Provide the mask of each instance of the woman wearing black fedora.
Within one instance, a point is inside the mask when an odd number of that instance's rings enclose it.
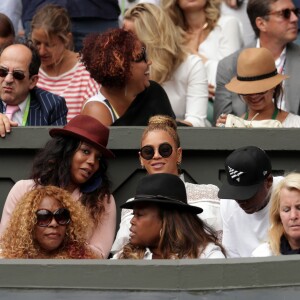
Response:
[[[156,115],[150,118],[149,122],[142,135],[139,155],[141,166],[146,170],[148,174],[165,173],[173,174],[179,176],[184,182],[184,176],[181,171],[182,151],[176,123],[173,119],[167,116]],[[202,220],[212,227],[218,234],[221,238],[222,230],[222,224],[220,212],[220,202],[217,196],[219,189],[216,185],[208,184],[196,184],[185,181],[188,203],[202,208],[203,212],[200,216]],[[128,242],[130,231],[130,221],[132,217],[132,211],[128,209],[123,209],[121,216],[121,223],[114,243],[112,249],[113,254],[117,252]]]
[[[80,201],[87,209],[93,222],[88,238],[88,242],[95,255],[100,258],[107,258],[115,235],[116,217],[116,210],[114,198],[110,193],[109,186],[109,181],[106,173],[107,167],[106,158],[114,157],[113,153],[106,148],[108,142],[109,132],[108,128],[92,117],[83,115],[78,115],[71,120],[67,125],[62,128],[54,128],[50,130],[51,139],[35,158],[30,179],[18,181],[11,190],[7,198],[4,206],[0,228],[0,234],[2,235],[6,227],[17,202],[21,199],[24,194],[29,191],[40,186],[44,186],[51,185],[63,188],[71,193],[74,201]]]
[[[157,174],[147,175],[139,181],[134,199],[120,206],[123,208],[133,209],[133,217],[131,221],[129,244],[128,242],[119,253],[115,254],[114,258],[121,259],[171,259],[194,258],[225,258],[225,252],[213,230],[202,221],[197,215],[203,211],[200,207],[193,206],[188,204],[185,186],[182,180],[175,174]]]
[[[241,98],[247,104],[247,112],[243,115],[239,117],[232,115],[221,114],[216,123],[216,127],[300,127],[300,116],[288,112],[284,110],[285,104],[283,97],[282,82],[289,76],[277,72],[274,59],[271,52],[265,48],[246,48],[240,54],[237,63],[237,76],[232,79],[225,87],[230,91],[239,94]]]

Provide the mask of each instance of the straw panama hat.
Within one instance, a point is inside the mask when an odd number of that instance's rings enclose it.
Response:
[[[281,83],[285,79],[290,77],[286,75],[278,74],[275,64],[274,58],[272,54],[268,49],[264,48],[245,48],[239,55],[237,62],[237,76],[231,79],[231,81],[224,86],[230,91],[239,94],[254,94],[264,92],[271,89]]]

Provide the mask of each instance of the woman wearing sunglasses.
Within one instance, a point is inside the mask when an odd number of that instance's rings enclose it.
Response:
[[[272,53],[267,48],[247,48],[240,53],[237,63],[237,76],[224,86],[230,91],[239,94],[241,98],[247,105],[247,110],[245,114],[239,117],[232,115],[221,114],[217,120],[216,126],[219,127],[300,127],[300,116],[284,111],[281,107],[283,106],[282,99],[283,91],[282,82],[290,76],[284,74],[278,73]]]
[[[208,86],[205,68],[200,58],[196,55],[189,54],[183,45],[183,32],[172,21],[168,15],[159,6],[149,3],[142,3],[134,6],[125,12],[123,24],[123,28],[136,33],[139,39],[145,43],[152,63],[150,71],[150,78],[162,85],[168,95],[173,109],[178,119],[190,126],[201,127],[210,126],[206,119],[208,102]]]
[[[155,116],[150,119],[148,124],[143,133],[141,143],[141,148],[139,154],[141,166],[146,169],[148,174],[167,173],[179,176],[184,181],[183,173],[181,175],[180,165],[182,161],[182,151],[175,121],[171,118],[167,116]],[[185,182],[188,203],[202,208],[203,212],[200,216],[202,220],[212,227],[216,231],[220,238],[222,231],[222,225],[220,213],[220,203],[217,195],[219,190],[217,186],[210,184],[194,184]],[[118,251],[128,242],[129,236],[130,221],[132,217],[132,210],[123,209],[122,212],[120,227],[112,249],[113,254]]]
[[[175,117],[166,93],[160,85],[153,81],[149,81],[149,77],[151,61],[147,59],[146,48],[133,33],[120,29],[114,29],[102,34],[92,35],[85,39],[82,54],[82,60],[93,78],[101,85],[99,93],[87,101],[83,109],[82,114],[87,114],[101,121],[104,125],[123,126],[146,126],[149,118],[154,115],[163,114]]]
[[[116,210],[114,198],[110,193],[110,184],[106,173],[107,167],[106,159],[114,156],[112,152],[106,148],[108,141],[109,133],[109,129],[98,121],[90,116],[79,115],[74,118],[63,128],[54,128],[49,131],[52,138],[45,146],[36,157],[33,164],[31,179],[18,181],[11,190],[6,200],[3,211],[0,228],[0,234],[2,234],[6,227],[13,211],[16,205],[26,192],[41,186],[51,185],[63,188],[71,193],[74,201],[79,201],[85,206],[89,213],[92,221],[88,238],[89,246],[98,257],[106,258],[109,254],[115,236],[116,218]]]
[[[70,258],[78,259],[83,258],[96,258],[87,246],[86,239],[88,226],[90,219],[86,210],[79,202],[74,202],[70,194],[66,191],[60,188],[52,186],[46,186],[31,191],[25,194],[15,208],[12,215],[9,223],[0,241],[1,256],[4,258]]]
[[[185,186],[181,179],[177,176],[172,174],[154,174],[143,177],[138,184],[135,197],[132,201],[127,202],[121,206],[122,208],[133,209],[133,216],[130,222],[131,223],[129,241],[113,258],[124,259],[174,259],[197,258],[225,258],[225,251],[218,241],[217,237],[213,230],[200,219],[197,215],[202,213],[202,208],[187,204],[187,196]]]

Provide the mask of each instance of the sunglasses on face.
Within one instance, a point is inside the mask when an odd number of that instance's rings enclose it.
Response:
[[[15,70],[11,72],[8,71],[8,69],[1,67],[0,68],[0,77],[5,78],[8,74],[12,74],[13,78],[17,80],[22,80],[26,77],[25,76],[24,72]]]
[[[140,149],[140,153],[143,159],[144,158],[146,160],[151,160],[154,156],[155,152],[155,148],[153,146],[147,145]],[[167,143],[163,143],[159,145],[158,150],[159,154],[164,158],[167,158],[171,156],[173,149],[171,145]]]
[[[300,15],[300,8],[296,8],[292,9],[287,8],[287,9],[280,10],[278,11],[274,11],[267,14],[268,15],[276,15],[282,17],[287,20],[290,19],[292,11],[298,18]]]
[[[142,52],[136,56],[138,57],[132,61],[134,61],[134,62],[138,63],[144,61],[147,63],[148,61],[147,53],[146,52],[146,48],[144,47],[142,47]]]
[[[64,208],[60,208],[54,212],[52,212],[46,209],[41,209],[36,211],[37,222],[36,224],[41,227],[46,227],[52,222],[53,218],[55,219],[56,223],[62,226],[64,226],[70,223],[70,214],[69,210]]]

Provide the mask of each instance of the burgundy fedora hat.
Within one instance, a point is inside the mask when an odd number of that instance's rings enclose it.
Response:
[[[104,125],[100,122],[94,118],[87,115],[77,115],[72,119],[62,128],[54,128],[49,131],[50,137],[61,136],[72,136],[84,141],[90,144],[99,150],[100,150],[104,157],[115,157],[113,153],[108,149],[106,148],[108,143],[109,133],[109,128]]]

